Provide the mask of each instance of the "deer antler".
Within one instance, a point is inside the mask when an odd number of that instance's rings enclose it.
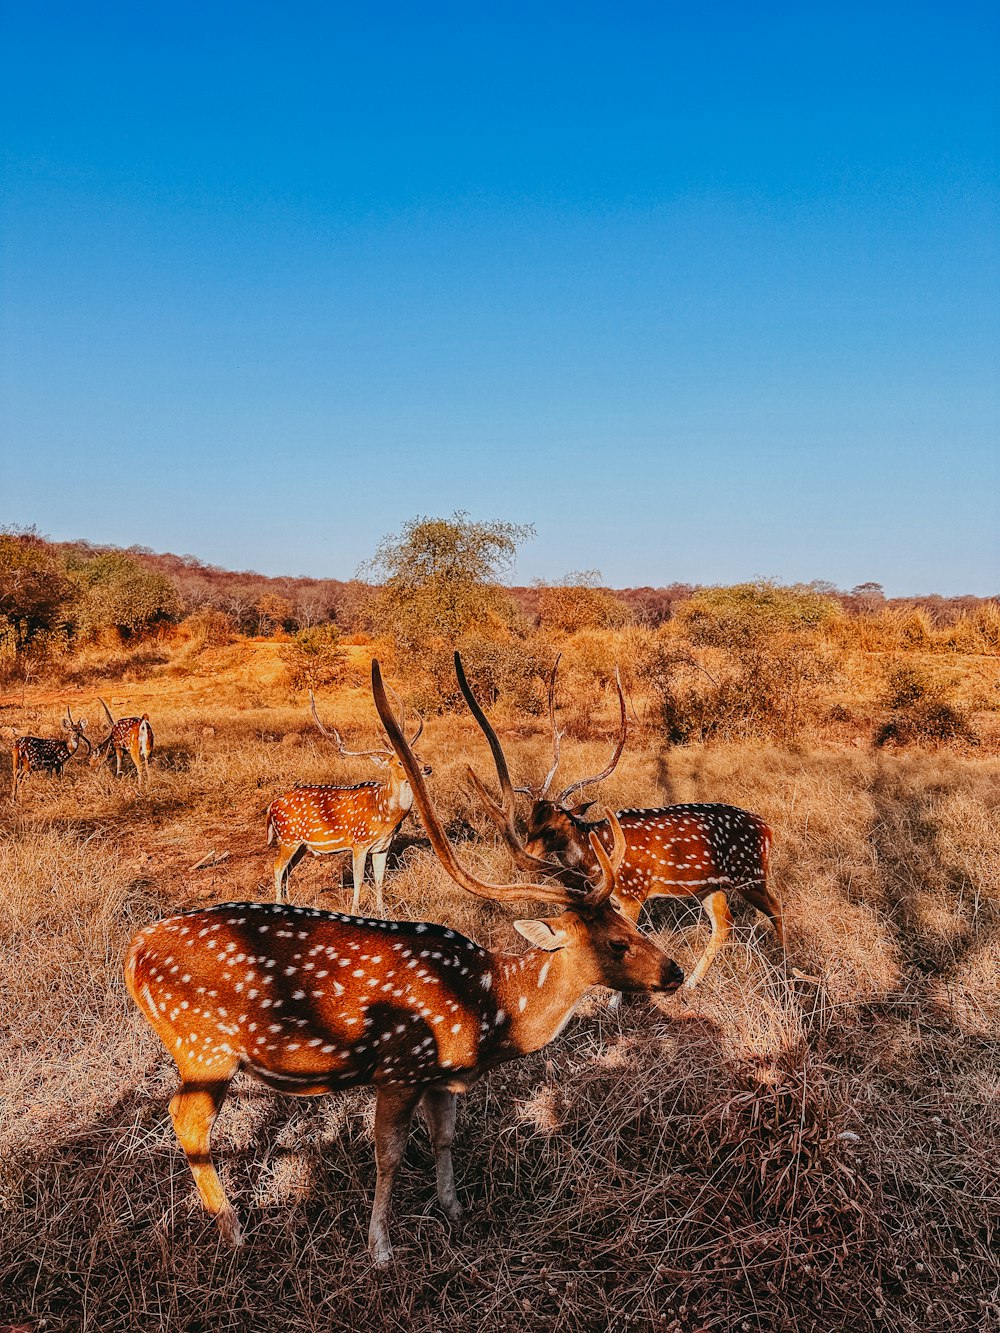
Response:
[[[350,751],[345,747],[339,732],[336,728],[328,731],[319,717],[313,692],[310,688],[309,693],[312,716],[320,732],[337,746],[339,752],[342,757],[367,757],[389,753],[385,750]]]
[[[113,728],[115,724],[115,719],[112,714],[105,701],[99,695],[98,701],[102,706],[108,718],[109,725]]]
[[[377,710],[395,751],[406,772],[418,808],[435,852],[449,874],[460,886],[477,895],[499,901],[518,901],[527,897],[563,906],[594,907],[607,900],[614,887],[615,876],[611,863],[602,861],[602,881],[585,893],[576,893],[558,884],[494,885],[480,880],[467,871],[458,860],[435,810],[420,768],[392,712],[382,679],[378,661],[372,660],[372,689]]]
[[[551,874],[556,871],[562,880],[582,887],[585,883],[581,877],[541,858],[536,858],[526,851],[517,831],[515,819],[515,793],[525,789],[513,787],[504,753],[497,736],[469,685],[459,653],[455,652],[455,670],[461,692],[491,749],[501,790],[501,802],[497,803],[473,770],[468,768],[469,776],[489,815],[500,831],[519,868],[533,874]],[[529,788],[527,794],[534,795]]]
[[[78,722],[72,718],[71,708],[67,703],[67,717],[69,729],[77,734],[87,747],[88,755],[93,751],[92,745],[85,733],[87,724],[86,718]]]
[[[561,653],[557,655],[550,674],[548,694],[548,707],[550,723],[553,737],[553,763],[541,786],[537,792],[530,792],[536,799],[545,799],[559,766],[560,760],[560,749],[562,734],[556,727],[555,704],[555,686]]]
[[[570,795],[584,787],[598,783],[610,776],[619,762],[627,738],[627,724],[626,705],[619,671],[616,665],[615,678],[620,706],[620,731],[608,765],[599,774],[579,780],[563,790],[556,799],[556,804],[563,805]]]

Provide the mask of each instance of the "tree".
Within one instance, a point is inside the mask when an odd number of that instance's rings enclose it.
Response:
[[[261,631],[287,628],[288,624],[293,618],[293,607],[288,598],[269,590],[261,596],[257,606],[260,622]]]
[[[74,618],[83,634],[95,635],[106,629],[114,629],[125,636],[142,633],[157,622],[175,617],[180,609],[180,599],[172,582],[167,576],[148,568],[120,551],[109,551],[87,559],[70,572],[70,576],[79,589]]]
[[[473,522],[464,511],[457,511],[449,519],[418,517],[405,523],[401,535],[388,535],[364,570],[377,585],[369,607],[369,619],[376,630],[391,635],[400,647],[412,651],[436,642],[452,645],[473,628],[479,633],[509,629],[517,617],[516,603],[499,583],[500,575],[511,566],[519,544],[535,534],[532,526],[498,522]]]
[[[38,636],[57,627],[64,617],[64,603],[71,589],[49,546],[33,528],[21,529],[9,528],[0,531],[0,638],[9,642],[12,651],[17,652]]]
[[[569,572],[560,584],[552,585],[537,581],[539,621],[542,628],[571,633],[584,629],[605,629],[618,628],[631,622],[633,618],[630,608],[602,584],[600,572],[595,570]]]

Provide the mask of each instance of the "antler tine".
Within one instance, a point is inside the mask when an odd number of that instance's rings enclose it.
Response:
[[[581,892],[588,888],[585,877],[575,869],[564,867],[557,862],[535,857],[526,851],[518,836],[513,822],[501,805],[496,802],[472,768],[468,767],[467,772],[475,790],[484,804],[487,814],[497,827],[504,839],[518,868],[531,874],[551,876],[568,886],[578,887]]]
[[[503,813],[507,816],[513,830],[514,802],[515,791],[531,795],[531,788],[513,788],[506,759],[500,743],[480,704],[471,690],[464,669],[459,652],[455,651],[454,658],[456,674],[460,689],[473,715],[489,744],[493,757],[501,789]]]
[[[405,726],[407,709],[402,696],[386,683],[386,689],[388,693],[396,703],[400,730],[405,734]],[[407,742],[411,747],[415,745],[424,728],[424,718],[417,712],[418,726],[414,736]]]
[[[346,749],[339,732],[336,728],[329,730],[325,727],[319,717],[313,690],[309,689],[309,693],[312,716],[320,732],[337,746],[339,752],[342,757],[367,757],[371,755],[381,753],[378,751],[351,751]]]
[[[627,736],[627,721],[626,704],[618,667],[616,665],[615,678],[620,707],[620,731],[608,765],[599,774],[579,780],[562,791],[557,798],[556,803],[561,805],[575,792],[586,786],[595,784],[607,778],[617,766],[624,748]]]
[[[555,684],[561,653],[558,653],[550,674],[548,697],[548,708],[551,728],[553,736],[554,758],[552,766],[537,793],[533,793],[538,800],[545,798],[558,769],[560,761],[560,750],[562,733],[557,730],[555,714]]]
[[[472,691],[465,673],[460,654],[455,652],[456,674],[461,691],[491,749],[501,789],[501,802],[496,802],[478,776],[470,767],[468,771],[475,790],[484,803],[487,813],[499,829],[518,867],[532,874],[555,875],[564,883],[580,884],[585,888],[586,881],[575,871],[568,871],[557,863],[535,857],[526,851],[516,828],[515,815],[515,793],[533,797],[535,793],[531,787],[513,787],[502,746],[484,711]]]
[[[493,885],[477,879],[459,862],[435,810],[420,768],[392,712],[382,679],[378,661],[372,660],[372,687],[376,708],[395,751],[406,772],[415,800],[434,850],[450,876],[463,888],[479,896],[499,901],[517,901],[529,897],[545,902],[566,906],[575,903],[589,906],[592,894],[576,895],[557,884]]]
[[[608,899],[614,891],[617,872],[624,858],[626,847],[626,841],[618,819],[613,812],[609,812],[607,817],[613,833],[613,846],[610,856],[605,850],[596,832],[592,830],[589,835],[589,842],[601,868],[601,880],[590,896],[592,905],[598,905]]]

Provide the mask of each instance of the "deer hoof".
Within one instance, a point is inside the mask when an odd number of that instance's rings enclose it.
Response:
[[[393,1257],[393,1252],[391,1244],[386,1240],[381,1240],[371,1245],[371,1255],[373,1266],[377,1268],[385,1268],[391,1264]]]
[[[221,1236],[225,1243],[232,1248],[239,1248],[243,1243],[242,1229],[237,1215],[234,1209],[228,1208],[216,1215],[216,1222]]]

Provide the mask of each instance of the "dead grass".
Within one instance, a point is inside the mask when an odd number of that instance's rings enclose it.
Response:
[[[396,1199],[397,1264],[377,1278],[369,1269],[364,1241],[374,1179],[368,1092],[299,1102],[241,1080],[216,1130],[222,1172],[248,1226],[249,1243],[235,1254],[222,1249],[198,1202],[166,1115],[175,1070],[124,995],[119,962],[133,930],[179,904],[270,895],[262,813],[270,798],[296,780],[356,780],[369,775],[329,754],[277,676],[250,675],[245,644],[210,650],[220,674],[154,678],[111,693],[152,715],[158,745],[149,789],[71,764],[62,783],[31,778],[17,807],[0,806],[0,1144],[0,1319],[55,1333],[478,1329],[882,1331],[986,1329],[998,1320],[997,1291],[1000,760],[981,754],[735,744],[663,752],[640,736],[603,794],[611,806],[720,798],[761,812],[776,829],[774,872],[788,921],[787,961],[764,924],[738,908],[736,936],[687,1012],[679,998],[609,1012],[596,994],[547,1051],[493,1074],[464,1099],[456,1153],[460,1195],[470,1211],[460,1234],[450,1232],[436,1205],[428,1141],[415,1130]],[[394,915],[444,921],[486,943],[517,949],[508,912],[455,891],[411,822],[386,886]],[[422,749],[434,766],[434,789],[471,864],[500,877],[508,867],[465,792],[464,763],[488,772],[482,738],[458,717],[429,720]],[[689,906],[659,903],[651,924],[683,967],[691,964],[707,932]],[[342,908],[338,862],[305,861],[292,877],[293,898]],[[504,733],[517,774],[535,777],[549,765],[543,723],[531,720]],[[370,701],[358,688],[322,705],[359,744],[375,742]],[[568,742],[565,780],[605,762],[606,741]],[[24,706],[3,713],[22,730],[58,707],[50,695],[28,690]],[[211,849],[230,851],[227,860],[196,873],[189,869]],[[611,710],[602,707],[591,732],[610,732]]]

